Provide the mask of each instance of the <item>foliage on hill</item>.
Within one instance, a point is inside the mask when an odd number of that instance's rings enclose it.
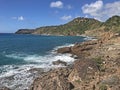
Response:
[[[84,33],[85,30],[94,29],[100,26],[101,22],[98,21],[94,19],[82,18],[77,18],[72,21],[66,24],[58,26],[53,26],[45,27],[37,28],[35,32],[33,33],[36,34],[46,34],[61,35],[75,35]]]
[[[120,32],[120,16],[116,16],[118,15],[114,16],[108,19],[108,20],[102,25],[106,27],[106,30],[109,30],[115,32]]]
[[[18,34],[31,34],[36,30],[32,29],[20,29],[15,33]]]
[[[105,22],[101,22],[97,20],[90,18],[82,18],[80,17],[76,18],[73,20],[63,25],[55,26],[49,26],[37,28],[36,29],[31,31],[27,30],[23,29],[22,31],[21,29],[16,32],[17,34],[43,34],[58,35],[78,35],[83,34],[86,32],[84,31],[91,30],[89,31],[93,30],[97,30],[97,31],[101,30],[102,27],[104,30],[105,31],[107,31],[120,32],[120,16],[114,16],[110,18]],[[28,31],[28,33],[26,32]],[[23,33],[22,32],[23,30]]]

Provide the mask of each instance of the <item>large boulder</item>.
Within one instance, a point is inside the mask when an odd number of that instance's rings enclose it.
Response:
[[[96,44],[97,46],[97,41],[87,41],[89,42],[84,42],[79,44],[75,44],[75,45],[71,47],[71,53],[76,55],[79,56],[83,55],[87,55],[86,52],[88,53],[90,51],[95,47]]]
[[[62,47],[64,48],[60,48],[56,51],[59,53],[70,53],[71,52],[71,48],[69,47]]]
[[[52,64],[55,65],[62,65],[66,66],[68,64],[66,62],[59,60],[55,61],[53,61]]]
[[[45,73],[36,79],[34,80],[33,85],[32,85],[30,90],[70,90],[74,88],[74,86],[69,82],[67,78],[69,74],[71,71],[71,69],[63,68],[57,68],[59,69],[52,70],[48,72]]]

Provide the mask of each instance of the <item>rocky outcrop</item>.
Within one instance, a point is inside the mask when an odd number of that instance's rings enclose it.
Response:
[[[71,52],[71,48],[69,47],[63,47],[65,48],[60,48],[56,51],[59,53],[63,53],[61,54],[66,53],[70,53]]]
[[[65,68],[60,68],[58,69],[52,70],[48,72],[41,75],[40,77],[36,78],[33,84],[34,85],[32,85],[30,90],[70,90],[75,87],[69,82],[67,78],[71,71],[71,69]]]
[[[66,66],[68,64],[66,62],[59,60],[55,61],[53,61],[52,64],[55,65],[61,65]]]
[[[65,53],[69,53],[79,56],[84,55],[89,51],[94,48],[96,47],[94,46],[99,44],[100,43],[96,40],[94,41],[89,41],[81,43],[75,44],[74,46],[68,47],[59,48],[57,51],[59,53],[63,53],[61,54]]]
[[[88,83],[92,82],[92,81],[96,76],[99,71],[97,64],[97,63],[92,60],[86,59],[80,59],[82,60],[78,60],[74,62],[74,67],[68,78],[75,87],[75,89],[78,88],[80,90],[84,90],[82,89],[87,90],[84,85],[86,85],[86,81]],[[91,86],[90,84],[89,87]],[[93,89],[88,89],[91,90]]]
[[[77,70],[78,76],[82,79],[80,80],[85,80],[83,79],[88,78],[90,75],[93,76],[94,76],[95,72],[98,71],[99,71],[97,64],[95,61],[87,59],[82,59],[84,60],[78,60],[74,62],[74,68],[76,72]],[[88,77],[87,77],[87,76],[88,76]]]

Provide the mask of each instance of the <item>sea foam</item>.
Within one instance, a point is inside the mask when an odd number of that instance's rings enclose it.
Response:
[[[12,89],[13,90],[21,90],[28,89],[28,88],[32,83],[35,78],[36,76],[37,78],[37,71],[30,72],[31,69],[38,68],[43,68],[45,70],[49,70],[50,68],[54,68],[61,67],[61,65],[57,65],[57,66],[52,64],[53,61],[55,61],[59,60],[67,62],[68,64],[73,62],[75,60],[72,56],[71,54],[60,54],[56,53],[56,50],[59,48],[67,46],[72,46],[75,44],[71,44],[69,45],[67,44],[63,46],[58,46],[53,49],[54,50],[49,51],[47,55],[41,55],[35,54],[31,55],[20,53],[19,54],[17,53],[10,54],[4,55],[8,58],[22,60],[27,63],[23,65],[5,65],[0,67],[0,68],[2,71],[2,73],[0,75],[0,82],[1,80],[0,84],[4,85]]]

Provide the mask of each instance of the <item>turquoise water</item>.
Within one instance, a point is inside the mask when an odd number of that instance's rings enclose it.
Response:
[[[49,68],[54,67],[56,66],[52,65],[52,61],[61,60],[65,61],[69,63],[74,61],[74,57],[73,59],[70,54],[57,54],[55,51],[57,48],[65,46],[70,46],[77,42],[81,42],[85,41],[86,38],[85,37],[75,36],[50,36],[32,35],[26,35],[8,34],[0,34],[0,84],[4,85],[11,88],[15,90],[21,90],[21,88],[27,88],[29,82],[33,80],[32,74],[30,72],[28,76],[28,70],[32,69],[33,68]],[[14,74],[14,78],[11,81],[7,79],[4,78],[7,77],[13,76]],[[21,80],[21,78],[24,78],[24,80]],[[21,84],[23,85],[19,86]],[[18,85],[16,88],[15,85],[17,86]]]
[[[64,36],[47,36],[31,35],[23,35],[7,34],[0,34],[0,65],[9,65],[13,64],[14,65],[19,64],[17,65],[22,64],[30,64],[30,63],[25,61],[23,58],[28,56],[29,55],[43,56],[49,53],[49,51],[53,50],[55,47],[69,44],[72,44],[76,42],[81,42],[85,39],[82,37],[76,37],[66,36],[68,37]]]

